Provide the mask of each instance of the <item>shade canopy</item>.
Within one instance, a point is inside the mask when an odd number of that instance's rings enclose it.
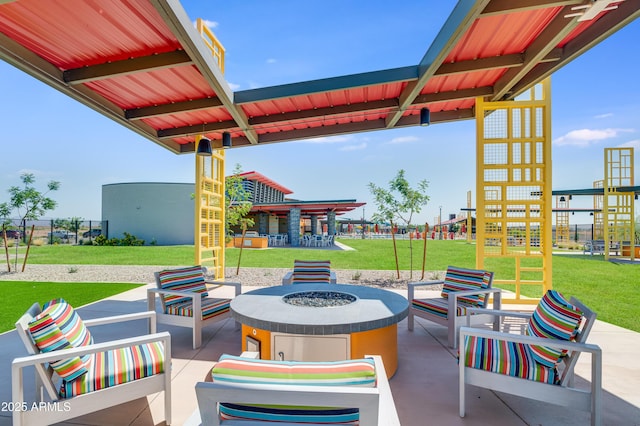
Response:
[[[230,132],[234,148],[307,138],[420,125],[420,109],[429,108],[431,124],[473,118],[475,97],[509,101],[640,16],[640,0],[613,1],[601,0],[460,0],[436,37],[415,65],[242,91],[233,91],[181,4],[176,0],[0,0],[0,57],[40,80],[175,153],[194,153],[196,135],[203,134],[211,140],[214,148],[222,147],[222,133]],[[420,19],[408,13],[406,19]]]

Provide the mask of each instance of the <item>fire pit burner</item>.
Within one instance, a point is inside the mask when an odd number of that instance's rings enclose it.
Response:
[[[298,292],[285,295],[283,299],[286,303],[297,306],[312,307],[332,307],[348,305],[356,301],[356,296],[347,293],[331,291],[306,291],[304,292]]]

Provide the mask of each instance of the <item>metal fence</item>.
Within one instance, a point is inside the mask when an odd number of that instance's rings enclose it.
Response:
[[[25,221],[18,219],[0,218],[0,240],[2,237],[2,224],[4,224],[5,229],[9,230],[8,234],[13,238],[17,238],[26,243],[30,237],[34,240],[43,241],[48,244],[82,244],[91,240],[99,235],[103,235],[108,239],[108,221],[93,220],[73,221],[66,219],[30,220]]]

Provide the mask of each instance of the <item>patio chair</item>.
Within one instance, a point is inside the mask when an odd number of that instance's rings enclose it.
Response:
[[[524,335],[464,327],[460,328],[459,393],[459,415],[465,417],[465,392],[467,384],[563,406],[569,409],[576,409],[590,412],[592,425],[601,425],[602,371],[602,353],[598,346],[585,343],[597,315],[574,297],[568,301],[558,292],[551,290],[542,297],[534,313],[525,313],[502,311],[491,312],[498,316],[528,319]],[[579,357],[582,352],[591,353],[591,381],[589,389],[574,387],[574,368]]]
[[[169,332],[155,333],[155,312],[143,312],[83,321],[72,307],[62,299],[55,299],[41,309],[37,302],[15,323],[16,329],[29,355],[14,359],[12,363],[12,402],[17,409],[13,409],[13,425],[40,425],[56,423],[164,391],[164,413],[166,424],[171,424],[171,344]],[[141,319],[147,319],[152,334],[94,344],[89,327]],[[24,383],[24,369],[36,368],[36,401],[26,398]]]
[[[212,382],[198,382],[196,386],[199,413],[195,413],[187,424],[192,425],[262,424],[303,424],[307,425],[346,424],[358,424],[362,426],[395,426],[400,424],[390,387],[381,357],[377,355],[367,355],[362,359],[328,362],[310,362],[261,360],[247,357],[247,352],[240,356],[222,355],[211,371]]]
[[[241,294],[241,284],[234,282],[225,282],[209,281],[205,280],[206,267],[193,266],[184,268],[154,272],[156,288],[148,288],[147,293],[148,309],[157,312],[157,323],[191,328],[193,336],[193,349],[200,348],[202,339],[202,327],[230,317],[230,298],[218,298],[208,297],[210,293],[225,286],[235,287],[235,296]],[[156,294],[160,300],[161,310],[156,310]]]
[[[490,295],[493,295],[493,309],[501,309],[501,289],[492,288],[493,272],[448,266],[444,280],[408,283],[408,298],[410,302],[408,318],[408,328],[411,332],[414,328],[414,316],[418,316],[444,326],[448,327],[448,345],[453,348],[457,348],[457,330],[466,316],[466,309],[471,307],[486,308]],[[442,290],[439,297],[417,299],[415,296],[415,290],[420,287],[435,286],[442,285]],[[486,320],[486,316],[478,316],[476,320]],[[498,319],[493,326],[497,330],[499,326]]]
[[[335,284],[337,281],[335,273],[330,270],[330,261],[328,260],[323,261],[311,260],[294,260],[294,266],[293,271],[286,273],[282,280],[282,285],[299,284],[305,284],[330,283]]]

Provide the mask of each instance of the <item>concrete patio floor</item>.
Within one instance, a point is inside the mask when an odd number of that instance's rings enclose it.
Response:
[[[589,425],[589,413],[578,411],[472,387],[467,390],[467,413],[465,419],[458,416],[458,369],[454,351],[446,346],[446,328],[417,317],[415,331],[407,331],[406,319],[398,324],[399,368],[390,383],[402,425],[411,426],[432,425]],[[640,425],[640,365],[637,360],[640,355],[640,334],[602,322],[597,321],[588,341],[601,346],[603,354],[603,424],[608,425]],[[232,319],[206,327],[203,332],[203,346],[197,350],[191,348],[191,333],[189,329],[158,325],[159,331],[169,330],[172,336],[172,397],[173,425],[182,425],[197,409],[194,387],[196,382],[205,380],[212,363],[223,353],[240,354],[240,333]],[[163,425],[163,395],[153,395],[135,401],[71,420],[64,425]],[[78,309],[83,318],[92,318],[146,310],[146,289],[142,287]],[[10,374],[10,360],[27,354],[16,333],[12,331],[0,335],[0,382],[5,384],[0,389],[0,401],[11,401]],[[91,330],[97,342],[145,333],[145,325],[141,320],[127,325],[104,326]],[[589,357],[583,355],[576,370],[578,384],[587,385],[585,378],[589,377]],[[12,424],[10,412],[0,411],[0,426]],[[33,393],[33,374],[27,374],[24,381]],[[244,291],[256,288],[247,286]],[[398,292],[406,297],[406,291]]]

